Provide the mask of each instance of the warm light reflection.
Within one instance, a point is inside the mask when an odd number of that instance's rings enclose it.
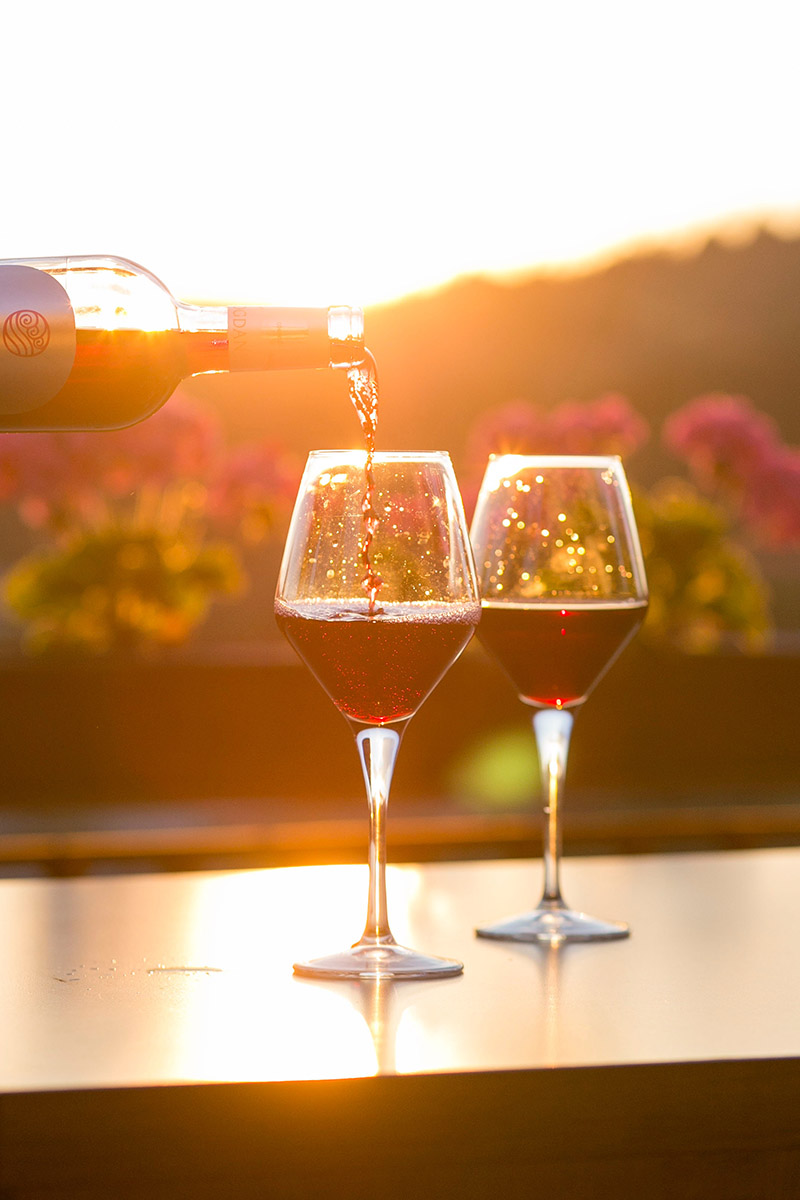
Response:
[[[175,986],[180,1014],[174,1033],[172,1072],[177,1078],[251,1081],[314,1078],[348,1078],[421,1069],[434,1051],[455,1067],[461,1053],[457,1033],[418,1005],[431,984],[380,985],[350,982],[318,982],[292,976],[292,962],[343,948],[358,938],[364,921],[365,866],[337,866],[247,872],[211,877],[193,896],[184,943],[192,947],[192,966],[216,968],[212,971],[180,971],[181,964],[162,964],[161,983]],[[409,866],[389,867],[387,880],[395,936],[400,943],[415,944],[423,928],[450,928],[457,917],[452,897],[443,889],[427,886],[423,870]]]
[[[118,268],[97,268],[82,270],[73,268],[67,273],[54,272],[55,278],[62,280],[69,293],[72,306],[79,318],[81,327],[114,330],[131,329],[152,332],[173,328],[175,324],[175,310],[169,295],[151,285],[149,278]]]
[[[505,272],[608,256],[666,232],[686,242],[723,216],[736,228],[767,212],[778,226],[797,228],[798,176],[792,152],[797,107],[795,6],[695,4],[679,10],[621,0],[611,5],[544,5],[515,0],[492,6],[417,3],[398,12],[391,5],[244,5],[240,22],[193,21],[188,5],[140,0],[137,24],[100,0],[84,0],[78,22],[70,5],[49,5],[34,29],[25,5],[5,5],[3,33],[7,47],[35,45],[41,69],[31,87],[29,54],[7,53],[3,65],[5,112],[17,112],[24,98],[25,119],[4,122],[6,162],[19,165],[20,186],[10,197],[3,233],[8,254],[100,246],[134,256],[164,275],[180,296],[282,304],[375,303],[473,272]],[[110,45],[122,45],[140,80],[159,80],[158,86],[126,86]],[[74,113],[91,125],[93,150],[76,151]],[[70,72],[70,103],[64,104],[62,73],[52,64],[81,62],[92,67]],[[48,154],[30,154],[31,130],[48,130]],[[235,118],[213,99],[216,95],[236,95]]]
[[[314,1078],[348,1078],[394,1070],[395,1019],[389,1014],[387,994],[366,994],[356,985],[319,983],[292,976],[292,961],[345,947],[357,939],[362,925],[366,868],[338,866],[240,873],[210,878],[195,894],[185,942],[192,947],[192,961],[182,964],[158,963],[159,975],[179,990],[181,1015],[175,1031],[173,1071],[177,1078],[251,1081]],[[418,903],[424,903],[422,874],[411,867],[388,871],[398,941],[410,937],[408,915]],[[412,1024],[404,1035],[404,1058],[418,1062],[425,1049]]]
[[[347,999],[318,984],[293,979],[283,988],[265,987],[255,975],[229,970],[199,990],[188,1008],[181,1030],[182,1044],[174,1066],[176,1076],[187,1079],[257,1081],[344,1078],[374,1075],[377,1070],[377,1057],[369,1028]]]
[[[774,920],[777,896],[785,913],[800,907],[796,850],[584,859],[573,863],[570,889],[580,904],[587,897],[635,916],[635,939],[602,948],[503,946],[473,937],[474,924],[527,904],[536,873],[525,861],[391,868],[388,881],[398,926],[428,951],[462,956],[467,968],[460,978],[384,986],[294,980],[291,973],[292,956],[326,951],[363,918],[363,869],[355,866],[274,871],[0,882],[0,918],[4,969],[0,974],[0,1071],[3,1092],[167,1084],[189,1080],[278,1080],[411,1072],[479,1071],[780,1056],[797,1051],[796,997],[800,988],[800,960],[786,955],[786,924]],[[748,948],[748,971],[741,971],[743,940]]]
[[[360,932],[356,915],[363,905],[364,871],[358,867],[319,868],[312,871],[245,872],[211,878],[196,894],[187,941],[195,946],[195,959],[221,969],[187,996],[176,1049],[175,1073],[183,1078],[254,1080],[348,1077],[373,1074],[377,1067],[368,1027],[346,999],[337,993],[299,981],[292,976],[292,960],[319,949],[347,944]]]

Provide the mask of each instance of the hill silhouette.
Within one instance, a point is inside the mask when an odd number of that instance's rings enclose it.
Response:
[[[446,448],[463,471],[469,427],[482,412],[515,399],[529,400],[547,409],[566,400],[590,400],[608,392],[621,392],[654,425],[653,445],[637,457],[636,469],[643,482],[670,464],[657,444],[657,431],[666,414],[707,391],[743,394],[776,420],[785,441],[800,444],[800,239],[787,240],[763,230],[748,243],[733,246],[713,239],[691,257],[664,252],[641,254],[584,275],[559,276],[535,275],[509,283],[482,278],[465,278],[433,292],[411,296],[366,311],[367,343],[377,359],[381,388],[379,447],[403,449]],[[313,447],[358,444],[359,431],[339,373],[199,378],[183,386],[218,410],[234,435],[270,434],[302,456]]]
[[[587,274],[554,277],[540,274],[510,282],[467,277],[430,293],[415,295],[366,311],[367,343],[377,359],[381,390],[378,449],[449,449],[465,492],[475,488],[484,464],[468,461],[468,442],[473,423],[488,410],[522,398],[548,409],[568,400],[592,400],[608,392],[621,392],[652,426],[651,440],[627,464],[631,480],[644,486],[683,467],[659,443],[660,426],[668,414],[705,392],[741,393],[774,419],[785,442],[800,445],[800,238],[786,239],[762,230],[747,243],[732,245],[713,238],[693,255],[657,252],[639,254]],[[295,453],[299,467],[310,448],[361,445],[361,433],[341,372],[318,372],[202,377],[186,382],[184,389],[217,411],[232,437],[268,437]],[[757,554],[772,587],[774,614],[779,627],[796,629],[800,558],[761,548]]]
[[[730,247],[713,240],[691,258],[655,254],[628,259],[593,274],[569,278],[535,277],[510,285],[479,279],[462,281],[430,296],[415,297],[368,314],[368,339],[379,363],[382,385],[381,440],[388,445],[424,429],[427,440],[450,448],[458,460],[464,453],[464,431],[481,411],[520,397],[547,408],[567,400],[588,400],[610,391],[621,392],[657,428],[668,413],[703,392],[719,391],[744,394],[776,420],[785,440],[800,443],[800,240],[785,241],[763,232],[746,246]],[[661,465],[659,451],[650,452],[653,467]]]

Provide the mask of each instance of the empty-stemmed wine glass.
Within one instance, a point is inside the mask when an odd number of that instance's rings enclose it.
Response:
[[[398,747],[406,725],[472,637],[481,609],[466,523],[451,462],[446,452],[367,454],[364,450],[313,451],[308,458],[292,517],[278,581],[274,612],[280,629],[350,724],[362,763],[369,808],[369,884],[367,918],[363,935],[354,946],[328,956],[294,964],[297,974],[338,978],[417,979],[455,975],[463,969],[461,962],[429,956],[397,944],[389,927],[386,894],[386,806]]]
[[[552,944],[626,937],[628,926],[600,920],[568,908],[562,897],[560,883],[562,793],[574,716],[602,675],[629,642],[645,617],[648,600],[646,579],[629,489],[621,462],[618,457],[501,455],[489,458],[470,531],[483,602],[478,638],[506,671],[524,704],[531,706],[545,803],[544,888],[541,901],[535,910],[476,930],[481,937]]]

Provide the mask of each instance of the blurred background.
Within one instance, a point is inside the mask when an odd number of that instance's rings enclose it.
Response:
[[[654,601],[643,632],[585,705],[571,755],[566,824],[568,853],[795,842],[800,838],[796,709],[800,671],[800,181],[792,155],[800,89],[794,61],[798,18],[788,4],[552,5],[503,0],[487,8],[468,3],[244,4],[223,15],[208,3],[149,3],[122,10],[89,1],[77,11],[46,3],[42,22],[19,7],[5,19],[9,55],[0,84],[6,122],[0,256],[118,253],[153,270],[179,299],[197,303],[362,304],[381,383],[379,448],[450,449],[469,509],[491,450],[622,453],[633,487]],[[0,870],[260,863],[363,856],[362,781],[346,725],[276,633],[271,604],[287,518],[308,449],[359,443],[359,428],[341,372],[191,378],[150,422],[121,434],[8,436],[0,442],[0,677],[6,717],[0,729]],[[537,844],[536,757],[525,713],[499,670],[472,644],[409,728],[393,789],[393,857],[530,852]]]

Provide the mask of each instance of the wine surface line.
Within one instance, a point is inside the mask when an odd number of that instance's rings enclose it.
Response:
[[[484,601],[478,635],[480,641],[507,672],[523,702],[539,707],[568,708],[581,704],[634,635],[644,618],[647,606],[643,601],[546,603],[509,603]]]
[[[355,598],[351,600],[312,600],[290,603],[275,599],[276,624],[344,716],[360,723],[380,726],[409,719],[418,709],[468,643],[481,614],[478,603],[416,602],[386,603],[376,612],[370,613],[368,600]]]

